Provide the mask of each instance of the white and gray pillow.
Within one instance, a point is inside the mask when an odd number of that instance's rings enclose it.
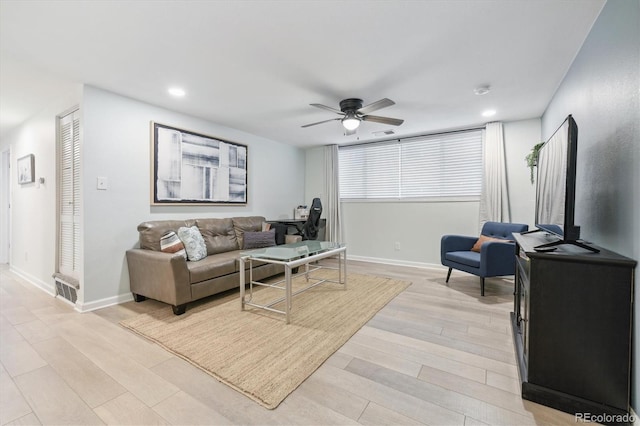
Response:
[[[207,252],[205,242],[197,226],[193,226],[191,227],[182,227],[178,229],[178,235],[185,247],[187,255],[189,261],[195,261],[203,259],[207,256]]]

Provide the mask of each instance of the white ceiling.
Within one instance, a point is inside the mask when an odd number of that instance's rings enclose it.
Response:
[[[510,121],[541,116],[603,6],[604,0],[549,0],[273,1],[170,1],[0,1],[0,137],[41,108],[46,101],[65,93],[72,84],[83,83],[278,141],[301,147],[377,139],[372,133],[393,129],[397,135],[411,135],[481,125],[488,120]],[[352,97],[362,98],[365,105],[387,96],[397,104],[373,113],[406,120],[399,128],[366,121],[354,136],[344,136],[339,121],[301,129],[301,125],[333,118],[338,115],[308,105],[316,102],[337,108],[339,100]],[[180,100],[166,94],[170,85],[182,86],[188,94]],[[474,87],[490,84],[490,94],[475,96]],[[498,111],[490,120],[480,114],[489,107]]]

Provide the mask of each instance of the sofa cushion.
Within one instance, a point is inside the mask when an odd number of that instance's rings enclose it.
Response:
[[[448,260],[476,268],[480,268],[480,259],[481,261],[480,253],[469,251],[455,251],[453,252],[449,252],[445,254],[445,258]]]
[[[170,231],[176,232],[181,227],[190,227],[195,225],[195,220],[160,220],[158,221],[147,221],[140,224],[137,228],[139,235],[139,240],[140,248],[157,251],[161,251],[160,241],[163,235]]]
[[[269,247],[276,245],[275,236],[275,228],[274,230],[261,232],[254,232],[250,231],[244,232],[243,249],[249,249]]]
[[[197,226],[193,226],[191,227],[183,227],[179,228],[177,233],[185,246],[189,262],[190,261],[197,261],[207,257],[207,252],[205,242]]]
[[[238,243],[238,247],[244,247],[244,232],[260,232],[262,229],[262,223],[265,222],[265,218],[261,216],[251,216],[249,217],[236,217],[232,218],[233,222],[233,225]]]
[[[190,274],[190,281],[192,284],[220,277],[226,275],[234,273],[238,271],[237,259],[238,255],[238,251],[231,251],[233,252],[222,253],[212,256],[208,256],[201,260],[194,262],[187,262],[187,267]]]
[[[218,219],[214,218],[197,219],[196,223],[204,239],[208,255],[216,254],[240,249],[233,226],[233,222],[231,218]]]
[[[187,255],[184,244],[182,243],[175,231],[169,231],[161,238],[160,243],[161,251],[167,253],[176,254],[180,254],[187,260]]]

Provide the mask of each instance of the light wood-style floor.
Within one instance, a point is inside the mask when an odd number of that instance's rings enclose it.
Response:
[[[149,424],[336,425],[349,424],[510,425],[575,424],[574,416],[520,399],[518,377],[508,319],[512,306],[513,281],[488,278],[485,298],[479,297],[479,279],[454,270],[449,285],[443,283],[447,271],[412,268],[360,262],[349,262],[349,272],[388,276],[412,281],[412,285],[384,308],[296,390],[276,410],[267,410],[184,361],[118,325],[120,320],[164,305],[156,301],[132,302],[83,314],[76,313],[69,305],[42,292],[11,273],[6,265],[0,267],[0,422],[4,424]]]

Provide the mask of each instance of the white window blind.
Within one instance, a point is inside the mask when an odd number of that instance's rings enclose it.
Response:
[[[450,197],[479,197],[482,189],[482,130],[467,131],[426,136],[415,138],[339,147],[340,193],[341,199],[393,199],[408,200]]]
[[[58,256],[59,262],[58,269],[60,273],[78,279],[78,270],[80,262],[80,207],[81,203],[80,194],[80,149],[79,126],[79,112],[77,111],[60,118],[59,129],[60,129],[59,144],[60,153],[59,162],[60,173],[59,188],[59,251]]]

